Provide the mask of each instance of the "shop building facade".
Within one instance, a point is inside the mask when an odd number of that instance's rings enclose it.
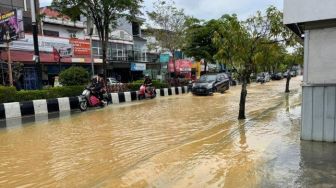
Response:
[[[336,5],[336,1],[332,0],[318,1],[320,0],[284,0],[284,23],[300,37],[304,38],[304,63],[303,86],[302,116],[301,137],[304,140],[322,141],[331,142],[336,142],[336,62],[336,13],[335,9]]]
[[[101,44],[96,30],[93,26],[92,43],[90,45],[90,39],[89,32],[92,25],[85,17],[80,17],[78,21],[73,22],[67,16],[62,16],[57,12],[47,7],[42,7],[39,12],[43,15],[40,27],[41,32],[39,36],[39,41],[40,57],[42,68],[42,77],[44,85],[53,85],[53,78],[58,75],[60,71],[72,66],[81,66],[91,72],[91,61],[94,65],[95,73],[102,72],[102,53]],[[139,22],[129,22],[125,19],[121,18],[116,29],[111,32],[107,53],[107,77],[114,77],[123,82],[129,82],[138,79],[142,79],[144,74],[147,70],[141,70],[145,67],[154,69],[159,67],[154,54],[147,55],[146,39],[142,38],[141,33],[141,23],[145,21],[139,18]],[[25,89],[36,89],[36,74],[33,59],[33,39],[31,33],[25,32],[25,38],[17,41],[13,41],[10,46],[11,50],[11,55],[13,62],[19,62],[24,65],[25,83]],[[2,50],[1,59],[7,61],[8,58],[4,48]],[[55,58],[55,51],[61,55],[60,59]],[[142,67],[140,70],[132,70],[132,67]],[[91,50],[94,57],[91,60]],[[133,66],[137,64],[140,66]]]

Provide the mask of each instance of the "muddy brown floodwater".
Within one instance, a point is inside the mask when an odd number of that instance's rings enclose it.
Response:
[[[227,93],[206,97],[199,97],[190,95],[175,96],[134,103],[112,106],[103,109],[50,120],[26,124],[10,128],[0,129],[0,187],[167,187],[305,187],[318,186],[333,187],[336,182],[336,166],[334,158],[336,148],[335,144],[317,143],[300,141],[301,77],[296,77],[291,82],[292,94],[284,95],[285,81],[271,82],[263,85],[253,84],[248,88],[247,111],[247,121],[237,121],[240,87],[232,87]]]

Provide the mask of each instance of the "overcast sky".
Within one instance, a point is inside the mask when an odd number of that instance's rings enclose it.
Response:
[[[238,18],[244,19],[252,15],[259,10],[265,10],[268,6],[273,5],[277,7],[278,9],[283,10],[283,0],[175,0],[177,8],[182,8],[185,10],[186,14],[201,19],[209,20],[210,19],[216,19],[220,17],[224,14],[230,14],[235,13],[240,17]],[[144,10],[143,12],[151,10],[154,2],[157,0],[144,0]],[[52,0],[40,0],[41,7],[49,5]]]

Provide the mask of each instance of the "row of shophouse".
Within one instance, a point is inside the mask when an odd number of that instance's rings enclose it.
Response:
[[[39,34],[38,38],[39,42],[40,60],[42,68],[42,79],[44,85],[53,85],[54,79],[60,71],[72,66],[81,66],[91,72],[91,61],[94,65],[95,73],[102,71],[102,52],[101,43],[98,36],[97,31],[90,21],[84,17],[80,17],[77,21],[73,21],[48,7],[39,8],[41,19],[39,27]],[[118,20],[118,26],[110,33],[110,37],[107,54],[107,76],[116,78],[123,82],[128,82],[142,78],[144,74],[149,74],[155,77],[160,73],[162,67],[159,61],[159,52],[150,52],[147,48],[147,40],[142,34],[141,25],[145,20],[141,18],[134,22],[130,22],[123,18]],[[23,84],[25,89],[35,89],[37,85],[37,79],[35,67],[35,63],[33,59],[34,50],[33,45],[33,37],[31,33],[31,26],[29,22],[29,5],[28,11],[24,11],[24,17],[25,29],[24,38],[10,42],[10,48],[11,60],[15,63],[19,63],[24,66],[22,74],[24,82]],[[0,57],[1,67],[1,73],[6,72],[8,54],[4,44],[0,44],[1,53]],[[7,11],[11,9],[23,9],[23,2],[19,1],[13,6],[12,2],[7,2],[0,3],[0,12]],[[59,54],[62,58],[57,58]]]
[[[154,79],[165,79],[170,77],[175,73],[182,77],[195,78],[201,74],[201,70],[205,70],[204,66],[199,62],[195,62],[190,59],[180,59],[176,61],[174,65],[170,58],[171,54],[161,54],[162,50],[153,36],[149,35],[146,29],[142,29],[142,25],[146,20],[139,18],[136,21],[130,22],[124,18],[118,19],[118,26],[111,32],[107,52],[107,77],[113,77],[122,82],[130,82],[136,80],[143,79],[143,74],[148,74]],[[54,81],[61,71],[72,66],[81,66],[91,72],[91,67],[93,62],[95,74],[102,72],[103,66],[101,41],[99,39],[97,31],[92,23],[85,17],[81,17],[74,21],[49,7],[42,7],[38,9],[40,15],[38,40],[39,42],[40,60],[42,68],[42,79],[43,85],[54,85]],[[20,82],[24,89],[37,89],[37,74],[34,58],[34,50],[30,11],[28,0],[1,0],[0,5],[0,13],[18,9],[23,10],[24,37],[18,40],[15,40],[10,43],[10,56],[13,63],[22,65],[22,70],[21,79],[16,78],[14,81]],[[5,44],[0,44],[0,75],[2,79],[0,83],[5,85],[8,75],[6,79],[7,65],[9,55]],[[178,53],[174,57],[184,56]],[[38,7],[39,1],[37,0],[36,7]],[[212,68],[209,64],[208,70]]]

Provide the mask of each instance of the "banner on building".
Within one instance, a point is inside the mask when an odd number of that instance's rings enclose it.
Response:
[[[168,66],[169,72],[175,72],[176,69],[176,72],[185,73],[191,72],[192,64],[193,63],[189,60],[185,60],[181,59],[182,60],[177,60],[175,61],[175,65],[174,67],[174,62],[172,61],[169,62]]]
[[[87,40],[71,39],[70,38],[69,42],[73,47],[73,51],[74,55],[90,55],[91,53],[91,46],[89,41]]]
[[[146,64],[142,63],[131,63],[131,71],[145,71],[146,69]]]
[[[56,49],[61,57],[78,57],[89,56],[91,52],[90,47],[90,42],[86,40],[76,39],[72,39],[60,38],[44,36],[40,36],[38,37],[39,43],[39,48],[40,52],[45,52],[54,53],[54,49]],[[11,49],[15,50],[30,51],[34,51],[33,42],[33,36],[30,34],[26,34],[24,38],[20,40],[14,41],[11,44]]]
[[[54,60],[57,62],[59,62],[61,58],[61,57],[58,50],[55,48],[53,48],[53,52]]]
[[[8,12],[2,13],[0,13],[0,43],[2,43],[8,41],[14,41],[19,39],[24,38],[23,16],[22,11],[22,10],[13,10]]]

